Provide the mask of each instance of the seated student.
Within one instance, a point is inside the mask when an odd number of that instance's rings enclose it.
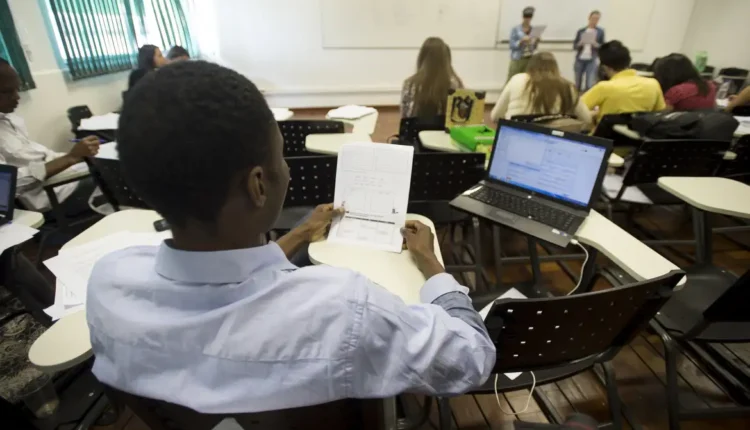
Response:
[[[603,115],[636,112],[648,112],[665,110],[666,106],[659,82],[652,78],[638,76],[635,70],[629,68],[631,62],[630,51],[619,41],[615,40],[604,44],[600,47],[599,54],[602,72],[610,79],[598,83],[582,96],[582,101],[592,110],[598,107],[597,123]]]
[[[190,56],[189,52],[181,46],[175,45],[169,50],[167,54],[167,58],[170,62],[179,61],[189,60]]]
[[[168,64],[168,60],[164,58],[160,49],[154,45],[144,45],[138,50],[137,67],[130,74],[128,82],[128,90],[129,90],[148,73],[152,71]]]
[[[99,139],[94,136],[89,136],[76,143],[67,154],[53,151],[43,145],[30,140],[24,121],[13,113],[20,101],[19,90],[21,83],[18,74],[6,60],[0,58],[0,163],[18,167],[17,184],[17,196],[27,209],[43,212],[51,210],[51,204],[43,188],[43,181],[82,161],[84,157],[97,155],[99,147]],[[88,197],[93,193],[95,186],[91,177],[83,180],[59,186],[54,188],[56,196],[66,214],[72,216],[88,211]]]
[[[590,112],[580,99],[574,84],[563,78],[560,74],[557,62],[553,54],[548,52],[541,52],[533,55],[529,61],[526,72],[514,75],[506,85],[502,92],[491,113],[493,123],[502,118],[509,119],[518,115],[553,115],[558,114],[573,115],[587,125],[592,123]]]
[[[463,84],[453,68],[451,62],[451,50],[442,39],[435,37],[429,37],[423,44],[418,55],[417,64],[417,72],[404,81],[401,96],[401,118],[413,117],[428,118],[443,115],[445,111],[449,90],[463,88]]]
[[[728,105],[725,109],[726,113],[727,112],[731,114],[735,107],[741,106],[745,106],[750,105],[750,86],[746,86],[740,93],[735,96],[730,96],[730,101]]]
[[[677,111],[683,111],[707,109],[713,109],[716,105],[716,86],[713,82],[704,80],[689,58],[681,54],[674,53],[657,60],[654,69],[654,77],[660,84],[667,106]]]
[[[178,62],[145,77],[124,103],[118,133],[118,150],[123,172],[136,193],[172,225],[173,238],[157,246],[141,246],[112,253],[98,261],[89,280],[87,315],[95,361],[93,371],[99,381],[129,393],[179,404],[204,413],[238,413],[291,408],[349,398],[380,398],[404,392],[460,394],[486,381],[496,360],[494,346],[464,287],[443,270],[434,253],[431,229],[418,222],[408,222],[403,234],[417,266],[427,280],[421,289],[421,304],[407,306],[401,299],[354,271],[327,266],[296,267],[287,259],[320,234],[338,213],[329,205],[319,206],[308,220],[275,242],[264,244],[263,235],[271,229],[281,211],[289,181],[289,171],[283,157],[283,138],[262,94],[253,83],[235,71],[204,61]]]

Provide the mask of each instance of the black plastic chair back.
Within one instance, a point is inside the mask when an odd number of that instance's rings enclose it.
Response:
[[[627,140],[627,138],[614,131],[613,127],[616,125],[625,125],[629,126],[633,117],[637,113],[624,113],[604,115],[597,126],[593,136],[613,140],[616,144],[618,140]]]
[[[609,360],[644,328],[671,296],[673,289],[686,273],[675,270],[660,277],[622,287],[581,294],[559,297],[520,300],[506,299],[496,301],[485,321],[490,336],[496,345],[497,357],[493,373],[539,370],[569,364],[585,359],[595,359],[601,362]]]
[[[422,118],[418,117],[402,118],[400,122],[398,140],[398,144],[411,145],[421,149],[421,143],[418,136],[419,132],[423,131],[440,130],[445,130],[445,116],[437,116],[430,118]]]
[[[475,185],[485,177],[485,153],[435,153],[415,153],[413,160],[409,202],[425,202],[448,201]]]
[[[750,322],[750,270],[748,270],[720,297],[704,311],[703,318],[708,324],[730,322]]]
[[[717,174],[717,176],[735,179],[746,183],[750,182],[750,135],[745,135],[739,139],[731,149],[732,152],[736,154],[736,158],[733,160],[724,160]]]
[[[94,116],[87,105],[81,105],[79,106],[70,107],[67,111],[67,115],[72,127],[72,131],[75,132],[80,125],[82,120]]]
[[[733,67],[725,68],[720,69],[718,74],[721,76],[725,76],[743,78],[747,78],[750,72],[746,69],[739,68]]]
[[[715,70],[715,68],[714,66],[706,65],[702,73],[705,74],[713,74]]]
[[[632,63],[630,67],[631,68],[637,71],[644,71],[648,72],[652,71],[652,66],[651,64],[641,63]]]
[[[367,419],[363,411],[365,403],[374,401],[347,399],[313,406],[291,409],[242,414],[204,414],[189,408],[164,401],[152,399],[124,392],[105,385],[105,394],[117,404],[128,406],[151,430],[211,430],[225,418],[233,418],[246,430],[297,429],[301,430],[311,428],[310,423],[315,423],[315,428],[336,429],[366,428],[371,430],[376,424]]]
[[[93,179],[104,195],[116,211],[120,210],[121,206],[125,206],[134,208],[151,209],[140,197],[138,197],[126,182],[122,174],[120,161],[117,160],[90,157],[85,160],[89,166]]]
[[[305,150],[305,145],[307,136],[313,134],[323,134],[344,133],[344,123],[340,121],[320,120],[290,120],[278,122],[279,128],[284,139],[284,145],[283,152],[285,157],[316,155]]]
[[[337,163],[337,156],[307,156],[303,157],[291,157],[286,159],[289,169],[291,178],[284,203],[284,207],[314,206],[333,202],[335,186]]]
[[[623,191],[627,186],[656,183],[661,176],[690,176],[701,177],[714,176],[722,162],[725,154],[729,147],[731,142],[703,140],[648,140],[641,145],[636,152],[631,165],[627,170],[623,179]]]

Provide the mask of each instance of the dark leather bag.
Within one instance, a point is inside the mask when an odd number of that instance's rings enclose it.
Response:
[[[653,139],[702,139],[731,141],[739,123],[734,117],[726,113],[713,111],[691,111],[692,112],[647,113],[635,115],[631,121],[631,128],[643,136]]]

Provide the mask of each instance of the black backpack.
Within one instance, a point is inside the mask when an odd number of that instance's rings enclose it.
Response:
[[[711,111],[688,111],[690,112],[648,113],[634,115],[631,121],[631,128],[636,131],[642,136],[654,139],[699,139],[731,141],[739,123],[732,115],[723,112]]]

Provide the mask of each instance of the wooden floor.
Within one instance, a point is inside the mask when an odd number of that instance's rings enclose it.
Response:
[[[657,336],[644,332],[618,354],[614,360],[620,396],[637,421],[646,429],[667,429],[666,419],[665,374],[662,344]],[[529,409],[516,417],[505,412],[517,413],[523,409],[529,391],[525,390],[500,395],[501,409],[493,395],[468,395],[450,399],[454,423],[458,429],[510,429],[514,419],[537,422],[546,421],[537,404],[532,400]],[[566,380],[540,387],[563,417],[574,411],[586,413],[601,421],[608,421],[608,411],[605,391],[593,373],[587,372]],[[684,407],[705,408],[732,404],[726,394],[687,356],[679,361],[681,393],[681,401]],[[672,211],[656,208],[637,215],[636,220],[643,227],[673,238],[692,238],[689,216],[680,210]],[[750,253],[737,244],[718,235],[714,235],[714,263],[739,275],[750,267]],[[561,269],[557,263],[542,263],[542,283],[552,290],[563,293],[574,287],[574,282]],[[399,116],[396,108],[379,108],[380,115],[373,140],[383,142],[398,131]],[[737,430],[750,428],[750,417],[743,419],[683,422],[682,428],[686,430],[703,429]],[[531,279],[530,266],[521,264],[503,267],[502,278],[503,283],[520,283]],[[523,255],[526,243],[521,236],[508,231],[503,231],[503,248],[508,255]],[[128,412],[121,417],[120,423],[106,429],[148,430],[138,417]],[[327,109],[295,111],[295,119],[322,119]],[[668,258],[681,267],[692,264],[690,257],[659,249]],[[734,233],[731,240],[750,245],[750,233]],[[434,407],[431,422],[422,428],[437,428],[437,413]],[[404,401],[410,404],[422,402],[422,398],[415,396],[405,396]],[[693,251],[690,247],[676,247],[676,250],[692,255]],[[576,273],[580,270],[580,262],[567,262]],[[713,216],[712,221],[717,224],[726,223],[726,219]],[[600,279],[596,288],[609,288],[607,282]],[[600,257],[599,264],[605,266],[610,264],[604,257]],[[494,280],[494,270],[486,270],[488,276]],[[446,247],[444,255],[449,257]]]

